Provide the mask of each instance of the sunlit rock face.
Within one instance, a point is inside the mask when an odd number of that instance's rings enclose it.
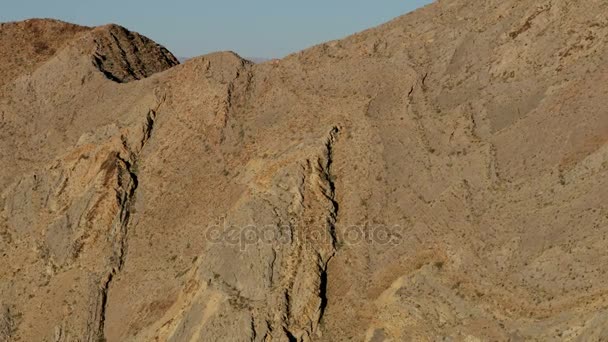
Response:
[[[496,1],[443,0],[368,31],[292,54],[284,59],[255,64],[229,52],[209,54],[180,63],[170,52],[147,38],[115,25],[90,28],[45,19],[1,24],[0,35],[0,341],[436,341],[536,340],[607,341],[608,322],[605,275],[608,268],[608,176],[608,74],[605,66],[608,4],[601,1]]]

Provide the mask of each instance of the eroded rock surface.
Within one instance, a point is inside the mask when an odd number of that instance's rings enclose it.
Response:
[[[607,71],[603,61],[607,51],[608,5],[602,1],[492,1],[447,0],[438,2],[373,29],[272,61],[255,65],[228,51],[197,57],[179,66],[174,56],[151,40],[114,25],[89,29],[49,20],[2,24],[0,31],[0,116],[0,341],[342,341],[607,340],[608,200],[607,183],[608,158]],[[33,36],[44,38],[48,48],[38,49],[25,42]],[[27,64],[3,53],[20,46]]]

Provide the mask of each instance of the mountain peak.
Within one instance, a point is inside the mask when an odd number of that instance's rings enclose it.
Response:
[[[91,32],[95,49],[93,53],[93,63],[106,77],[114,81],[122,83],[145,78],[157,72],[165,70],[180,63],[176,57],[164,47],[137,33],[132,32],[121,26],[114,24],[109,24],[103,26],[97,27]]]

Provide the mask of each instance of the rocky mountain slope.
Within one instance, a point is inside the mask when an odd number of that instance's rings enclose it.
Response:
[[[308,49],[280,60],[254,65],[227,51],[194,58],[180,65],[168,51],[144,37],[116,26],[85,28],[49,20],[2,24],[0,31],[0,280],[0,341],[439,341],[608,341],[608,239],[608,112],[607,53],[608,4],[598,0],[495,1],[442,0],[374,29]]]

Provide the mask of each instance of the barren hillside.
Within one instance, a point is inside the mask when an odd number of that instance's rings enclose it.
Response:
[[[32,20],[0,26],[0,292],[0,341],[537,341],[608,341],[608,190],[608,66],[604,61],[608,48],[608,4],[604,1],[442,0],[375,28],[263,64],[253,64],[230,52],[221,52],[190,59],[180,66],[172,53],[146,38],[115,25],[87,28],[50,20]]]

